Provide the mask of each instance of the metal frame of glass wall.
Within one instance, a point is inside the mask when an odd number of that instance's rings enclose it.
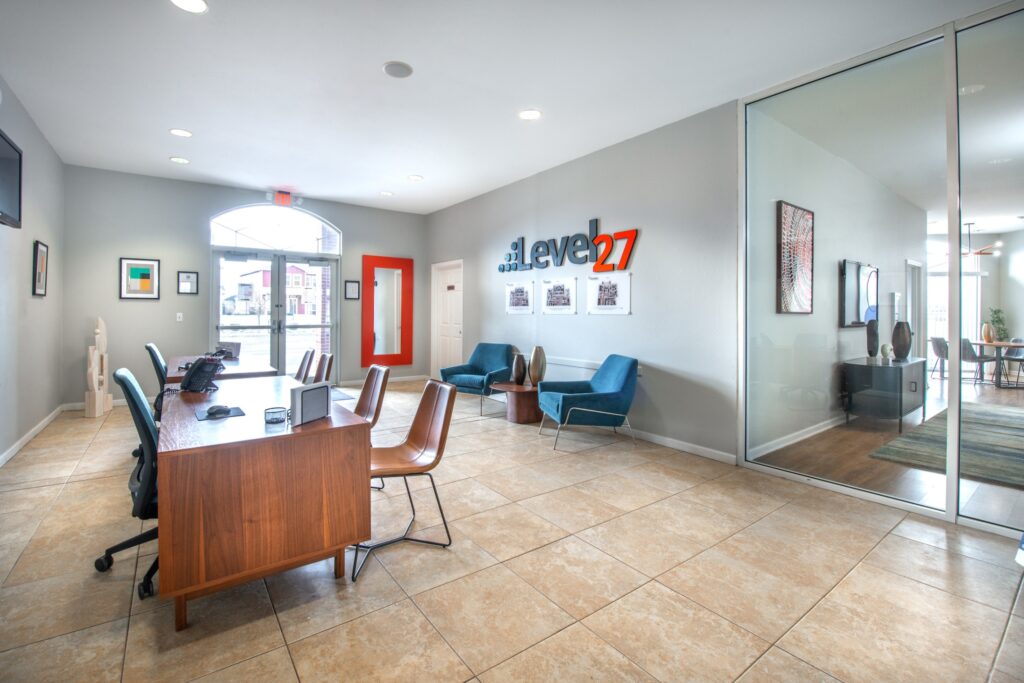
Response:
[[[863,55],[801,77],[739,100],[737,112],[738,144],[739,213],[738,218],[738,366],[740,370],[737,386],[738,423],[737,464],[749,468],[928,516],[1016,538],[1020,533],[1009,528],[960,515],[960,452],[961,382],[949,381],[946,456],[946,506],[942,511],[868,491],[748,461],[748,348],[747,331],[748,301],[748,251],[747,107],[761,100],[936,40],[942,39],[944,63],[944,88],[946,111],[946,190],[949,260],[949,328],[959,333],[961,329],[961,259],[952,257],[961,251],[959,112],[957,33],[962,31],[1024,10],[1024,0],[1016,0],[983,12],[949,23]],[[949,344],[949,376],[959,378],[961,374],[961,353],[959,344]]]

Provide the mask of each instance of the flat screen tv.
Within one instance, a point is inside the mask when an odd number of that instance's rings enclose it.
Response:
[[[871,265],[850,260],[843,260],[840,265],[840,327],[857,327],[866,325],[869,320],[878,320],[878,297],[879,289],[878,268]]]
[[[22,151],[0,130],[0,223],[16,228],[21,228],[21,201]]]

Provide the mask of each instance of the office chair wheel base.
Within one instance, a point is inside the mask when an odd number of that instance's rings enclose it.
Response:
[[[113,557],[110,555],[105,555],[95,560],[94,565],[97,571],[102,573],[108,571],[111,567],[113,563]]]
[[[149,597],[153,597],[155,593],[154,587],[152,581],[143,581],[138,584],[138,595],[140,600],[144,600]]]

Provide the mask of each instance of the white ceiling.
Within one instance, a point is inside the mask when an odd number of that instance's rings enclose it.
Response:
[[[930,233],[946,233],[946,132],[944,52],[941,42],[933,42],[766,99],[753,106],[865,172],[928,213]],[[1024,30],[1024,11],[996,22],[981,25],[960,33],[958,40],[959,85],[966,90],[959,100],[960,127],[962,223],[972,222],[975,232],[1007,232],[1024,229]]]
[[[302,195],[421,213],[431,212],[700,111],[871,50],[995,4],[994,0],[731,0],[725,3],[702,0],[363,0],[211,0],[207,15],[189,15],[164,0],[0,0],[0,71],[65,162],[135,173],[258,188],[290,188]],[[387,60],[409,61],[416,73],[403,81],[384,76],[380,66]],[[519,122],[516,111],[536,107],[545,113],[540,122]],[[169,127],[190,128],[196,137],[183,141],[167,134]],[[172,154],[193,161],[183,168],[167,162]],[[408,182],[410,173],[426,176],[422,183]]]

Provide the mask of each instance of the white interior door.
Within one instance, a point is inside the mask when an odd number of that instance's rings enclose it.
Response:
[[[434,376],[439,376],[439,368],[464,363],[463,350],[463,271],[461,261],[453,264],[448,264],[435,268],[434,277],[434,309],[436,317],[434,328],[435,338],[431,341],[435,359]]]

